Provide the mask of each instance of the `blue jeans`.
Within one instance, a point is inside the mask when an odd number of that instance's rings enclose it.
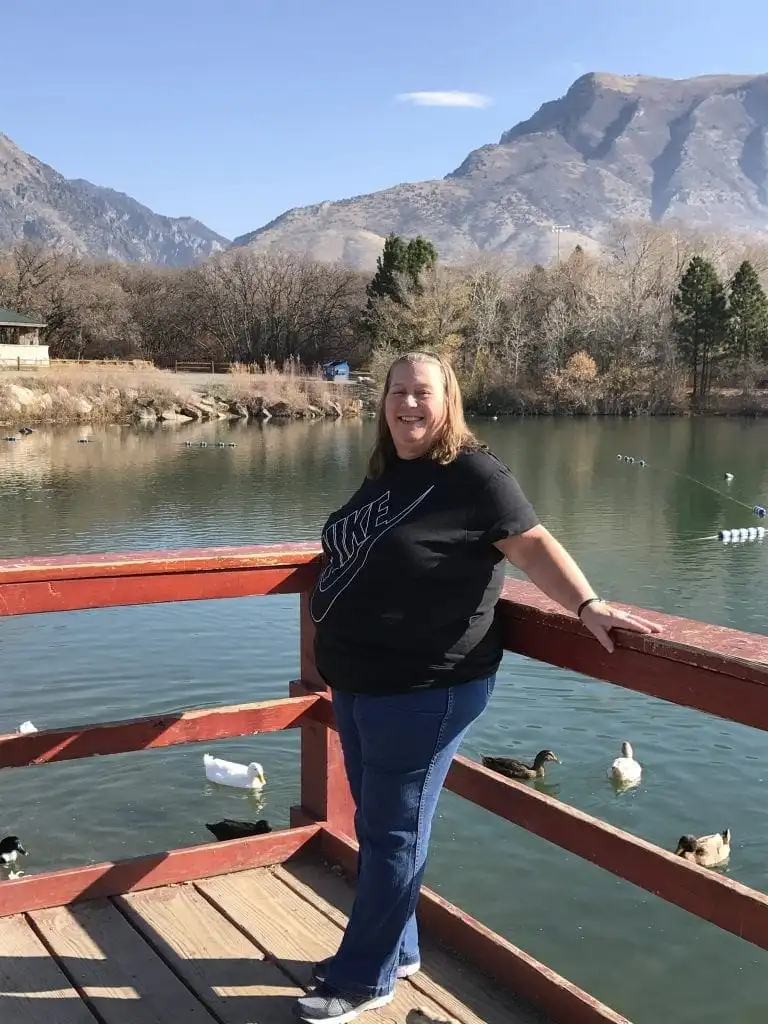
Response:
[[[495,675],[449,688],[425,690],[392,696],[373,696],[334,691],[332,699],[345,761],[345,767],[356,809],[355,825],[359,846],[357,886],[348,924],[338,951],[330,961],[324,974],[328,985],[349,995],[374,997],[391,992],[398,966],[420,961],[415,910],[425,866],[433,816],[449,767],[467,730],[485,709],[495,684]]]

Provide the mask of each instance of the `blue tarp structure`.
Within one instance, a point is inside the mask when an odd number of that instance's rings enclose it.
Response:
[[[325,380],[333,381],[336,380],[349,380],[350,369],[347,360],[337,360],[324,364],[323,369],[323,375]]]

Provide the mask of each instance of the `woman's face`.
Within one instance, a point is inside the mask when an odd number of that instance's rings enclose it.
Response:
[[[419,457],[428,451],[444,426],[446,415],[446,397],[442,370],[439,365],[429,362],[421,362],[414,364],[403,362],[396,365],[391,372],[389,388],[385,400],[385,416],[398,456],[406,459]]]

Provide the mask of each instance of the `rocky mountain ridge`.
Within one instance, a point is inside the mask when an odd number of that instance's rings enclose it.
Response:
[[[682,80],[591,72],[578,78],[562,97],[544,103],[533,115],[502,134],[498,142],[477,148],[441,180],[400,184],[375,193],[288,210],[267,225],[236,238],[230,245],[297,252],[315,259],[372,270],[388,233],[428,236],[446,262],[461,262],[485,252],[499,252],[523,261],[550,259],[559,243],[566,251],[577,243],[588,249],[599,247],[612,223],[627,219],[677,220],[695,227],[768,235],[768,75],[711,75]],[[94,257],[172,266],[191,265],[229,247],[230,241],[191,217],[165,218],[125,194],[78,179],[69,179],[27,153],[0,132],[0,249],[22,240],[62,245]]]
[[[233,244],[304,252],[315,258],[372,269],[387,233],[429,236],[446,262],[460,262],[483,252],[502,252],[524,259],[546,260],[554,254],[558,236],[563,246],[598,247],[612,223],[625,219],[677,220],[695,227],[754,233],[768,232],[768,75],[713,75],[681,80],[589,72],[576,80],[563,97],[543,104],[532,116],[502,134],[498,143],[480,146],[442,180],[402,184],[371,194],[289,210],[270,223],[234,240]]]
[[[160,215],[125,194],[78,179],[68,179],[48,165],[23,151],[5,135],[0,132],[0,249],[24,240],[50,245],[61,245],[88,256],[134,262],[146,262],[169,266],[187,266],[228,247],[230,241],[191,217],[174,218]]]

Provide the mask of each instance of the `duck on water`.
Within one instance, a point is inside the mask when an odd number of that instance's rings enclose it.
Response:
[[[482,756],[482,762],[483,766],[507,777],[523,779],[543,778],[545,774],[544,765],[548,762],[554,762],[561,763],[558,757],[552,750],[541,750],[536,756],[531,766],[520,760],[501,756]]]
[[[8,873],[8,878],[12,880],[21,876],[24,871],[17,871],[15,868],[19,855],[28,856],[28,852],[21,842],[18,836],[11,835],[0,840],[0,866]]]

